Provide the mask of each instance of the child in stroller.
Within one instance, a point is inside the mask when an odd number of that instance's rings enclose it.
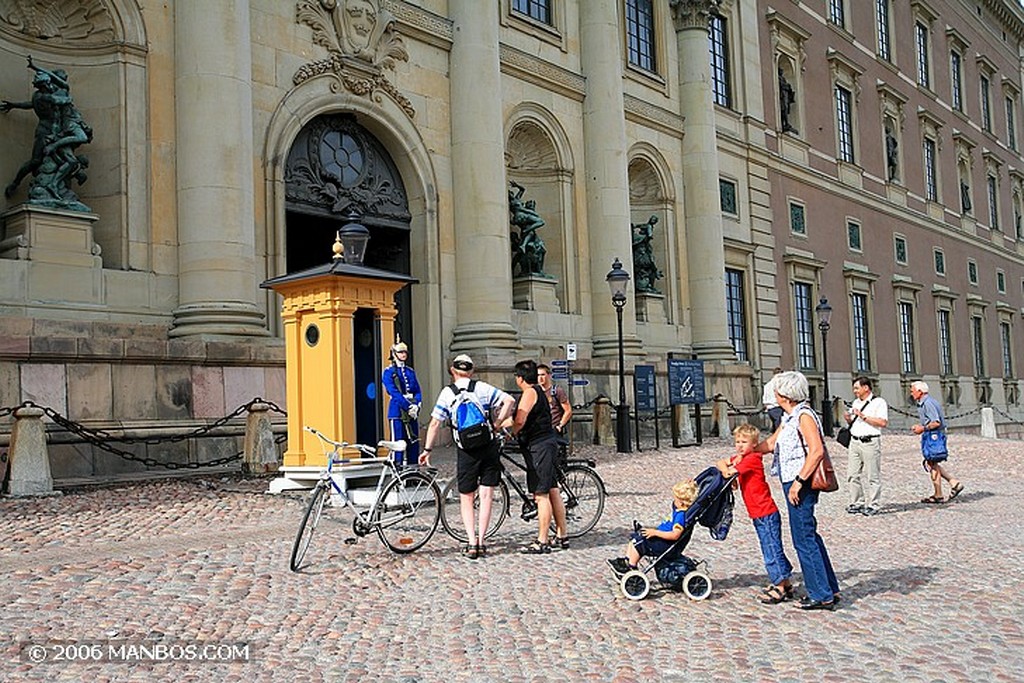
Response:
[[[733,500],[731,485],[736,476],[726,478],[715,467],[705,470],[693,480],[678,483],[673,488],[672,514],[656,528],[643,528],[635,521],[631,539],[626,548],[626,556],[607,560],[626,598],[642,601],[651,591],[651,580],[647,575],[653,572],[663,587],[682,591],[693,600],[703,600],[710,595],[712,585],[705,561],[696,561],[682,554],[698,522],[709,528],[714,539],[723,540],[726,536],[730,525]]]

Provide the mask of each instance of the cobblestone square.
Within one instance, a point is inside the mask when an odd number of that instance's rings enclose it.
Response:
[[[391,555],[373,535],[348,545],[351,517],[334,509],[313,541],[305,572],[288,572],[288,559],[304,496],[264,494],[268,481],[213,477],[118,486],[38,499],[0,501],[4,532],[0,537],[4,638],[0,679],[7,681],[622,681],[1021,681],[1024,668],[1024,533],[1019,499],[1024,481],[1024,443],[953,435],[949,466],[966,483],[963,495],[943,506],[921,504],[931,485],[921,467],[916,437],[886,434],[883,443],[883,513],[871,518],[847,514],[844,491],[823,495],[817,517],[842,587],[843,601],[836,612],[801,612],[792,603],[764,607],[753,598],[765,578],[754,530],[739,499],[728,540],[716,542],[699,526],[686,553],[709,561],[715,590],[705,602],[692,602],[677,592],[657,592],[639,603],[621,596],[603,560],[620,553],[632,520],[655,521],[666,512],[672,482],[695,474],[732,449],[726,439],[710,439],[702,447],[619,455],[595,446],[578,450],[596,461],[610,493],[598,527],[566,551],[536,558],[515,552],[535,531],[513,513],[483,560],[464,559],[441,528],[424,549],[409,556]],[[177,660],[125,662],[56,661],[53,647],[41,663],[30,661],[28,646],[64,642],[161,642],[247,643],[249,661],[207,662]],[[830,441],[838,473],[845,475],[845,451]],[[785,550],[798,565],[786,529]],[[777,504],[783,499],[776,481],[772,484]]]

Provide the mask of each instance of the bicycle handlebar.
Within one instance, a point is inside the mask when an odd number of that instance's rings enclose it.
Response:
[[[323,442],[331,444],[337,449],[351,448],[357,450],[364,455],[371,456],[367,459],[362,459],[362,462],[384,461],[390,459],[387,457],[377,457],[378,449],[382,447],[387,449],[392,452],[399,451],[405,451],[407,447],[407,443],[403,440],[392,441],[384,440],[379,441],[377,446],[362,444],[336,441],[327,437],[312,426],[306,425],[303,429],[312,434]]]

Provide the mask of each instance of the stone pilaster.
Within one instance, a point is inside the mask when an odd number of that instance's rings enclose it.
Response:
[[[454,38],[449,62],[450,66],[453,200],[456,247],[455,263],[457,323],[453,332],[452,351],[519,348],[518,334],[512,324],[512,287],[508,192],[505,176],[503,121],[498,29],[499,25],[498,3],[475,0],[449,0]]]
[[[179,305],[175,312],[171,337],[198,335],[268,336],[263,316],[256,304],[258,290],[255,278],[254,147],[253,138],[250,10],[248,0],[178,0],[174,5],[175,37],[175,86],[177,205],[179,252]]]
[[[615,0],[589,0],[580,12],[581,52],[582,69],[586,78],[583,118],[586,188],[587,225],[589,231],[591,310],[594,356],[599,357],[615,357],[618,353],[617,319],[605,278],[616,256],[632,274],[632,248],[630,226],[627,144],[624,113],[622,54],[616,47],[621,44],[618,4]],[[631,291],[623,315],[623,338],[627,355],[641,355],[642,347],[636,336],[635,302]]]
[[[716,139],[715,112],[710,85],[710,67],[708,55],[708,22],[711,12],[718,4],[718,0],[672,0],[671,5],[677,38],[681,112],[685,121],[685,133],[682,144],[688,283],[690,294],[693,349],[701,358],[711,360],[735,360],[734,349],[729,341],[725,306],[725,265],[719,191],[719,166]]]

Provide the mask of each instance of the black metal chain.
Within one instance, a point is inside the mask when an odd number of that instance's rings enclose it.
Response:
[[[1001,409],[993,405],[993,409],[1007,419],[1011,423],[1019,425],[1024,426],[1024,422],[1015,419],[1010,415]]]
[[[267,404],[271,409],[284,415],[288,414],[274,403],[260,398],[254,398],[231,413],[206,426],[192,430],[186,433],[160,437],[135,438],[115,435],[106,430],[90,428],[67,418],[52,408],[38,405],[31,401],[25,401],[19,406],[7,408],[0,408],[0,418],[8,415],[21,408],[30,407],[37,407],[57,425],[97,448],[127,460],[141,463],[149,467],[160,467],[171,470],[222,466],[240,459],[245,455],[243,450],[232,455],[201,463],[184,463],[164,462],[151,458],[144,458],[109,444],[110,441],[128,444],[156,445],[164,443],[173,443],[208,434],[248,411],[257,403]],[[275,443],[280,444],[287,438],[286,434],[275,438]]]
[[[712,402],[717,402],[722,403],[723,401],[733,413],[747,417],[759,416],[765,412],[763,409],[752,411],[745,411],[734,405],[722,394],[717,394],[712,397]]]

